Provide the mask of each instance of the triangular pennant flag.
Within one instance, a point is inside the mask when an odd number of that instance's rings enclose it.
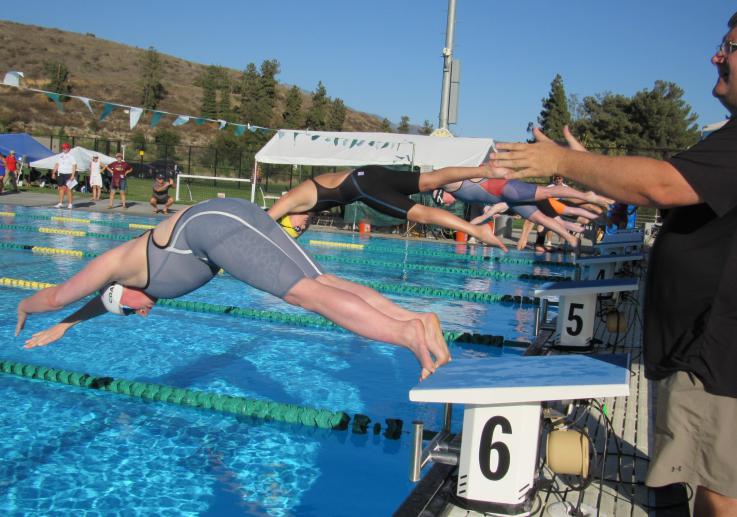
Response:
[[[75,97],[78,99],[85,105],[90,112],[90,113],[94,114],[93,110],[90,103],[90,99],[85,97]]]
[[[129,107],[129,121],[131,130],[137,125],[143,112],[143,109],[138,107]]]
[[[65,112],[62,104],[60,100],[60,95],[57,93],[50,92],[46,92],[47,97],[55,102],[56,106],[61,112]]]
[[[154,111],[151,118],[150,123],[150,125],[153,129],[159,123],[164,113],[160,112]]]
[[[293,141],[297,142],[296,141],[298,134],[297,132],[293,132]]]
[[[107,103],[105,103],[104,106],[103,111],[99,119],[100,122],[104,120],[106,118],[115,110],[117,106],[113,104]]]
[[[218,119],[219,127],[218,129],[220,130],[224,129],[228,122],[224,120],[220,119]]]
[[[194,120],[195,124],[200,126],[204,124],[206,121],[206,119],[204,118],[195,118]]]
[[[4,79],[2,83],[8,86],[20,87],[20,79],[24,77],[23,72],[17,71],[10,71],[5,74]]]
[[[319,135],[312,135],[311,138],[312,142],[313,141],[319,138]]]
[[[352,148],[357,145],[358,141],[357,139],[353,139],[350,145],[350,148]]]
[[[385,142],[381,148],[382,149],[383,149],[389,146],[391,144],[387,142],[386,143]]]
[[[257,131],[257,127],[255,126],[251,126],[249,123],[248,125],[248,130],[255,133]]]
[[[185,115],[179,115],[172,124],[174,126],[181,126],[187,123],[190,119],[190,117]]]
[[[279,139],[283,138],[285,134],[284,131],[279,130],[277,133],[277,135]]]
[[[375,145],[375,141],[370,141],[368,145],[373,147]]]
[[[246,126],[238,124],[237,123],[234,133],[236,136],[240,136],[243,135],[246,129]]]
[[[337,138],[334,138],[334,145],[337,146],[339,142],[339,138],[335,137]]]

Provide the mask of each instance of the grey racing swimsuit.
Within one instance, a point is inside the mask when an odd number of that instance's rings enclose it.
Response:
[[[527,219],[531,216],[538,210],[534,204],[535,190],[537,186],[516,180],[510,180],[504,185],[501,196],[497,196],[489,192],[483,185],[484,181],[476,182],[469,180],[463,180],[459,188],[454,191],[447,191],[457,199],[466,203],[475,204],[493,205],[503,201],[507,203],[512,211]]]
[[[216,198],[200,203],[186,210],[174,226],[169,241],[164,246],[154,242],[152,230],[148,237],[147,251],[148,283],[142,290],[148,295],[158,298],[175,298],[195,290],[210,281],[221,268],[234,277],[258,289],[283,298],[298,281],[304,278],[316,278],[322,274],[321,269],[291,237],[258,206],[245,200]]]

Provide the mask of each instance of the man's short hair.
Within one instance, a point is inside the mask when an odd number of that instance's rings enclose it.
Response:
[[[737,12],[735,12],[731,17],[728,22],[728,27],[729,29],[733,29],[736,25],[737,27]]]

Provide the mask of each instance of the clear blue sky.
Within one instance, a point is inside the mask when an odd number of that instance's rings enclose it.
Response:
[[[405,114],[418,126],[426,119],[437,127],[448,0],[375,0],[367,3],[342,0],[179,1],[129,0],[125,2],[79,1],[3,0],[0,18],[83,33],[94,32],[98,37],[144,48],[152,46],[161,52],[197,62],[243,69],[250,62],[277,59],[281,65],[279,80],[311,92],[321,79],[331,97],[339,97],[351,108],[383,116],[396,123]],[[527,123],[536,120],[555,73],[562,74],[567,93],[582,97],[608,91],[628,95],[653,86],[655,79],[673,81],[685,90],[685,99],[699,116],[699,126],[723,119],[727,111],[710,95],[717,76],[709,60],[726,30],[726,22],[737,6],[724,0],[620,0],[616,2],[585,0],[548,1],[457,0],[454,54],[462,63],[459,123],[450,127],[457,136],[486,136],[501,140],[524,140]]]

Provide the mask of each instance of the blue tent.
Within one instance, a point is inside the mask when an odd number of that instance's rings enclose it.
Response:
[[[48,157],[56,154],[37,141],[32,137],[25,133],[9,133],[7,134],[0,134],[0,153],[5,157],[11,150],[15,151],[15,155],[19,158],[24,157],[26,163]]]

